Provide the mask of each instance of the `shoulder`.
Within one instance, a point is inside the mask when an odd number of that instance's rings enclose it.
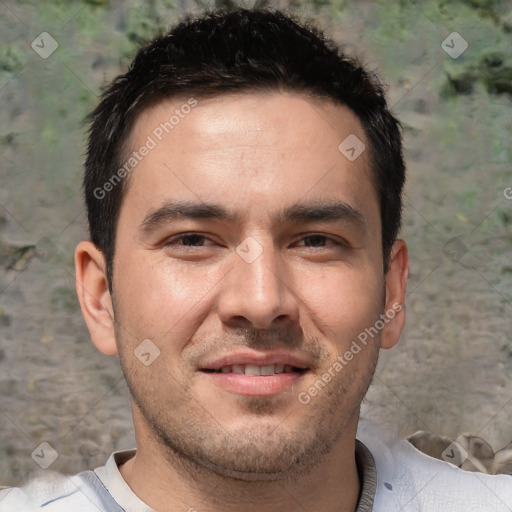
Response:
[[[430,457],[420,452],[405,440],[385,439],[374,425],[365,421],[359,428],[358,437],[369,449],[374,458],[377,472],[377,487],[374,511],[395,509],[407,512],[426,510],[430,512],[441,511],[509,512],[512,508],[512,476],[504,475],[488,475],[481,473],[464,471],[453,465]]]
[[[103,506],[104,502],[101,491],[102,484],[92,471],[86,471],[77,475],[67,476],[52,472],[47,472],[34,478],[27,484],[22,487],[4,489],[0,491],[0,512],[33,512],[42,510],[46,512],[89,512],[93,509],[99,511],[108,510]]]
[[[80,510],[85,510],[86,501],[86,497],[81,490],[83,483],[78,475],[73,477],[66,477],[54,472],[47,472],[47,473],[39,475],[32,479],[24,487],[3,489],[0,493],[0,512],[30,512],[42,509],[50,511],[58,511],[67,509]]]
[[[512,476],[504,475],[488,475],[483,473],[465,471],[449,463],[432,458],[420,452],[406,441],[402,440],[395,443],[391,448],[395,465],[402,468],[401,472],[404,480],[408,481],[417,494],[410,498],[423,506],[430,506],[429,510],[458,510],[483,512],[488,511],[496,512],[503,511],[510,511],[512,507]]]

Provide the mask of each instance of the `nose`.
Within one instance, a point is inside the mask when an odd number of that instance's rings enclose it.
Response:
[[[225,325],[235,328],[244,328],[263,329],[275,328],[278,324],[282,326],[291,325],[297,322],[299,317],[299,302],[292,273],[283,259],[270,244],[264,245],[260,243],[261,253],[255,260],[245,259],[237,252],[233,252],[233,266],[223,280],[220,290],[218,309],[220,318]]]

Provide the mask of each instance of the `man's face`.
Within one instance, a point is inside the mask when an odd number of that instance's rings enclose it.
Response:
[[[348,109],[325,102],[314,102],[299,94],[236,94],[201,101],[167,133],[158,130],[188,99],[164,102],[140,114],[130,140],[130,152],[148,144],[148,135],[156,144],[131,173],[119,217],[114,264],[113,293],[117,344],[123,369],[133,397],[135,428],[146,432],[163,445],[225,475],[274,474],[312,464],[335,445],[344,428],[355,432],[359,406],[373,375],[379,347],[380,332],[339,371],[332,366],[364,329],[374,325],[385,308],[385,283],[383,274],[379,207],[366,152],[351,162],[337,148],[351,133],[366,141],[360,122]],[[330,369],[332,377],[307,404],[300,399]],[[144,339],[146,352],[154,358],[153,343],[161,353],[150,365],[144,365],[134,353]],[[175,216],[177,204],[195,206]]]

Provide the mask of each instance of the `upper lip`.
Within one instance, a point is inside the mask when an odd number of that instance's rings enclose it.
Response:
[[[211,356],[200,364],[200,369],[219,370],[225,366],[253,364],[251,365],[263,366],[276,364],[289,365],[302,369],[306,369],[311,366],[305,357],[288,352],[280,351],[269,351],[263,352],[243,350],[245,351],[234,352],[220,356]]]

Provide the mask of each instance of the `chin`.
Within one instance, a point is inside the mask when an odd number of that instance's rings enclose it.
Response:
[[[221,464],[205,458],[199,460],[196,458],[192,461],[196,465],[200,465],[203,471],[209,474],[214,473],[221,477],[243,482],[268,482],[286,480],[292,480],[311,471],[320,461],[320,457],[309,457],[300,461],[296,459],[291,463],[285,464],[276,464],[274,459],[273,463],[265,462],[260,455],[257,461],[253,461],[246,460],[242,466],[239,461],[230,464],[227,460],[223,460]]]
[[[265,467],[260,470],[251,471],[247,470],[241,470],[236,468],[221,466],[210,462],[206,462],[203,467],[208,473],[214,473],[221,477],[243,482],[269,482],[289,479],[292,473],[294,474],[298,474],[297,468],[293,467],[291,468],[281,469]]]
[[[197,437],[192,444],[190,437],[186,443],[176,444],[176,437],[166,439],[166,446],[184,462],[196,471],[205,474],[215,474],[221,477],[246,482],[265,482],[283,480],[292,480],[309,472],[323,460],[323,456],[333,444],[327,439],[323,440],[313,433],[307,434],[303,431],[280,430],[279,426],[272,422],[259,429],[253,423],[250,428],[237,428],[223,435],[212,435],[208,442],[197,443]]]

